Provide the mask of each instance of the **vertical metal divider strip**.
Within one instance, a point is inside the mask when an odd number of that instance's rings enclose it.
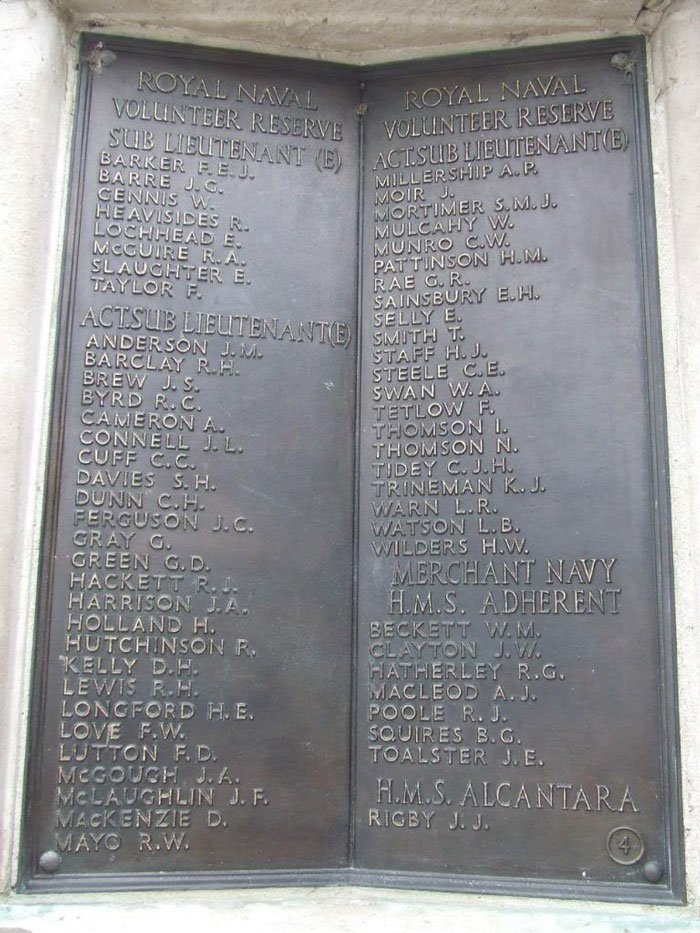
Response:
[[[364,95],[365,83],[361,80],[358,85],[358,104],[356,110],[358,125],[358,180],[356,240],[356,333],[355,436],[353,463],[354,472],[353,515],[351,639],[351,683],[349,739],[350,743],[349,817],[348,838],[348,868],[353,869],[355,862],[356,781],[358,685],[358,638],[359,612],[358,599],[360,462],[361,420],[361,404],[360,397],[362,365],[363,245],[364,195],[364,118],[365,114]]]

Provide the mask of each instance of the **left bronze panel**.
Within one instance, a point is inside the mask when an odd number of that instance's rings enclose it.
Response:
[[[54,404],[54,429],[45,523],[24,845],[24,885],[31,890],[158,884],[254,882],[261,871],[275,872],[277,882],[341,868],[347,862],[352,578],[352,534],[358,155],[354,78],[342,69],[310,69],[302,63],[201,51],[89,37],[84,41]]]

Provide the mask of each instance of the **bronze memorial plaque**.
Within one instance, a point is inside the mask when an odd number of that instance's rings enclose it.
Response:
[[[42,563],[24,839],[25,891],[355,882],[410,887],[676,903],[683,899],[677,753],[667,464],[643,40],[627,39],[360,69],[87,35],[84,40],[64,277]]]

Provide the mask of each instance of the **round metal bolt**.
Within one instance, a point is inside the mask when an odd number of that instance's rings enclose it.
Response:
[[[39,863],[39,868],[46,873],[52,874],[58,871],[61,865],[62,859],[58,852],[52,850],[48,850],[40,856]]]
[[[643,868],[643,875],[646,881],[653,883],[659,882],[662,878],[664,874],[664,869],[660,862],[656,860],[651,860],[646,862]]]
[[[636,63],[634,58],[627,53],[623,52],[619,52],[612,56],[610,63],[612,67],[617,69],[628,75],[632,73]]]

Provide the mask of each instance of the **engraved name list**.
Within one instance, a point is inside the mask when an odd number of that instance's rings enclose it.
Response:
[[[655,290],[641,44],[635,40],[363,69],[214,52],[193,56],[175,47],[85,36],[64,280],[44,539],[24,849],[26,889],[338,882],[559,894],[667,902],[682,897],[675,760],[670,577],[659,330]]]

